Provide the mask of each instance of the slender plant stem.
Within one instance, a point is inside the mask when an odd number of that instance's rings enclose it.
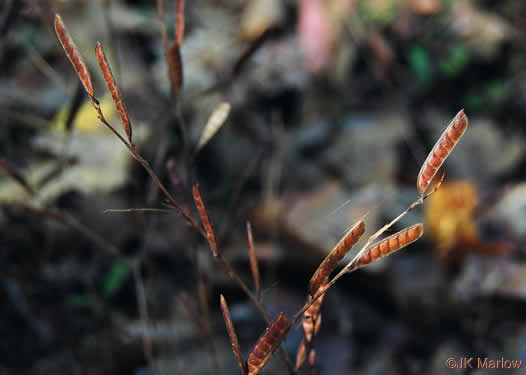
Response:
[[[143,348],[145,357],[149,367],[153,374],[157,373],[154,368],[153,355],[153,350],[151,338],[148,330],[149,324],[149,316],[148,312],[146,294],[144,285],[140,271],[140,263],[136,263],[132,266],[132,270],[136,292],[137,303],[139,308],[139,312],[142,324],[143,324]]]

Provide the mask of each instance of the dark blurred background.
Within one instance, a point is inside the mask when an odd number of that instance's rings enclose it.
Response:
[[[93,76],[96,95],[107,119],[121,132],[120,119],[97,65],[94,50],[97,40],[104,46],[132,122],[134,143],[184,211],[198,219],[191,193],[192,184],[199,183],[222,254],[251,289],[254,284],[249,266],[246,222],[251,221],[262,283],[261,302],[271,317],[282,311],[290,318],[305,302],[309,279],[326,254],[358,219],[366,218],[366,238],[417,200],[416,177],[427,154],[454,115],[463,108],[471,121],[468,130],[443,167],[445,179],[438,191],[386,234],[423,221],[425,236],[404,250],[341,279],[325,296],[322,327],[313,342],[317,363],[300,371],[305,374],[526,374],[526,369],[480,369],[477,359],[526,361],[526,173],[525,123],[526,117],[526,1],[510,0],[187,0],[184,9],[184,40],[180,48],[184,84],[176,97],[164,54],[173,44],[177,1],[97,0],[4,0],[0,8],[0,374],[239,374],[219,305],[220,293],[226,297],[245,360],[266,325],[252,303],[214,260],[206,241],[167,205],[160,191],[123,145],[99,121],[53,30],[53,16],[59,12]],[[227,119],[213,138],[198,146],[210,114],[225,101],[232,107]],[[293,362],[303,335],[301,325],[291,330],[283,345]],[[262,373],[288,374],[277,352]],[[472,368],[450,370],[451,362],[473,357]],[[156,211],[105,211],[153,207]]]

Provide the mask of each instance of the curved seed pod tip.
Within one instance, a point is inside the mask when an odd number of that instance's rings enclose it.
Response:
[[[394,234],[374,244],[359,260],[357,267],[362,267],[394,252],[418,240],[422,235],[424,230],[423,228],[423,224],[419,223]]]
[[[417,178],[417,189],[422,196],[428,188],[437,172],[465,132],[468,125],[468,119],[463,110],[460,110],[442,134],[425,160],[421,168]]]
[[[358,241],[365,231],[365,224],[363,220],[360,220],[349,230],[323,261],[313,275],[309,284],[309,289],[310,295],[314,295],[322,284],[326,283],[330,274],[334,269],[337,264],[351,249]]]

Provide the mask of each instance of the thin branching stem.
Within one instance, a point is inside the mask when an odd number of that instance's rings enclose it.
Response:
[[[123,138],[106,119],[103,114],[98,101],[96,98],[92,97],[92,103],[97,113],[99,119],[125,146],[133,158],[142,165],[142,166],[147,172],[169,202],[170,206],[188,222],[193,227],[200,232],[201,235],[206,238],[206,233],[199,223],[179,206],[175,199],[167,190],[149,164],[124,137]]]
[[[207,233],[203,228],[196,220],[180,207],[173,196],[167,190],[149,164],[124,137],[122,137],[106,119],[103,114],[97,99],[92,97],[92,102],[99,119],[125,146],[133,158],[141,164],[161,191],[168,201],[170,206],[179,214],[194,228],[201,234],[203,238],[208,239]],[[248,287],[233,269],[232,267],[221,255],[214,257],[228,275],[245,293],[265,320],[268,325],[272,322],[270,318],[256,296],[252,293]],[[290,374],[294,374],[294,370],[287,352],[280,346],[280,353],[288,369]]]
[[[154,368],[153,355],[153,348],[151,339],[149,331],[149,317],[147,305],[146,293],[143,280],[140,271],[140,263],[135,263],[132,267],[132,271],[136,292],[137,303],[139,308],[139,312],[143,326],[143,349],[146,360],[151,371],[155,374],[156,372]]]

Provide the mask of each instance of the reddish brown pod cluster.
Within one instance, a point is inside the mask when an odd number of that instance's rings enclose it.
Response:
[[[322,318],[321,308],[325,294],[341,277],[388,255],[418,240],[423,234],[423,224],[417,224],[402,230],[382,240],[377,240],[417,206],[422,205],[426,199],[438,189],[439,184],[430,190],[431,184],[438,171],[467,129],[468,120],[462,109],[458,112],[436,143],[423,164],[417,178],[418,198],[405,210],[370,236],[357,254],[331,279],[331,274],[338,264],[359,240],[365,232],[365,223],[361,219],[349,230],[321,263],[309,282],[307,301],[293,317],[290,323],[282,312],[272,323],[260,301],[261,284],[251,229],[248,224],[247,229],[250,263],[257,294],[253,293],[218,249],[213,226],[210,220],[205,203],[197,184],[193,186],[193,196],[202,225],[186,210],[180,207],[153,170],[132,144],[132,128],[120,93],[101,45],[97,45],[96,56],[108,87],[121,118],[128,140],[121,136],[104,117],[98,101],[95,97],[92,81],[86,65],[65,28],[59,15],[55,19],[55,30],[62,46],[90,97],[99,119],[126,146],[133,158],[143,166],[168,201],[170,206],[207,240],[217,263],[221,265],[226,274],[243,290],[268,324],[268,329],[257,341],[246,362],[242,358],[239,344],[225,299],[222,295],[220,302],[232,347],[242,374],[256,375],[261,371],[291,329],[302,319],[304,338],[298,350],[296,371],[308,360],[309,367],[314,370],[316,354],[312,340],[320,329]],[[174,98],[180,92],[183,82],[183,73],[180,47],[184,37],[184,0],[176,0],[176,25],[173,45],[169,47],[166,35],[166,27],[161,16],[163,38]],[[223,125],[230,111],[230,104],[224,102],[213,112],[196,149],[204,147]],[[16,180],[31,193],[31,187],[19,173],[0,160],[0,169]],[[86,233],[81,225],[55,211],[40,211],[46,215],[69,224]],[[246,60],[255,51],[256,45],[242,56],[234,69],[234,73],[239,72]],[[196,325],[200,326],[201,336],[212,343],[208,328],[196,319]],[[283,359],[291,373],[295,373],[285,350],[281,347]],[[184,298],[186,306],[193,316],[198,316],[188,299]],[[119,254],[112,247],[102,244],[114,254]],[[162,9],[162,1],[157,4]],[[214,353],[213,344],[210,353]],[[198,289],[202,292],[201,283]]]

